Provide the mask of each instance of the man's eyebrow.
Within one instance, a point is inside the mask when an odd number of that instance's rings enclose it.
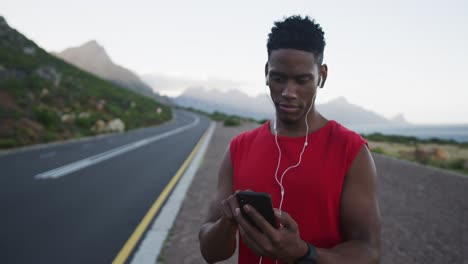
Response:
[[[314,79],[314,75],[311,73],[306,73],[302,74],[299,74],[292,77],[295,78],[302,78],[306,77],[309,78]],[[288,75],[286,73],[273,70],[272,70],[268,72],[270,73],[268,74],[272,75],[283,76],[287,77]]]
[[[307,78],[314,79],[314,75],[312,73],[309,73],[305,74],[300,74],[293,77],[295,78]]]
[[[273,70],[269,71],[269,74],[274,75],[283,76],[287,76],[285,73]]]

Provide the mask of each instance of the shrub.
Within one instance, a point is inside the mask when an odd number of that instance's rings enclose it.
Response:
[[[56,114],[46,108],[34,108],[33,111],[36,118],[44,127],[51,128],[55,126],[56,124],[60,122]]]
[[[464,169],[465,160],[463,159],[456,159],[448,161],[447,167],[450,169],[460,170]]]
[[[241,122],[239,118],[230,117],[228,118],[224,121],[224,126],[240,126],[241,124]]]
[[[383,148],[379,147],[375,147],[377,148],[372,148],[371,151],[378,154],[385,154],[385,150],[384,152]]]
[[[11,148],[16,146],[17,144],[16,140],[13,138],[3,138],[5,139],[0,139],[0,148]]]
[[[77,126],[85,131],[89,130],[94,124],[96,120],[96,118],[94,117],[89,117],[87,118],[77,118],[75,122],[75,123]]]
[[[45,133],[44,138],[43,137],[44,142],[50,142],[54,141],[58,139],[58,137],[57,133],[51,132],[49,131]]]
[[[214,112],[210,115],[210,116],[212,120],[217,121],[222,121],[227,119],[229,117],[226,114],[216,111]]]

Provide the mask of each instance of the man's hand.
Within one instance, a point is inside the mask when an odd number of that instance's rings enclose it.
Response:
[[[307,253],[307,244],[300,237],[298,226],[296,222],[286,213],[275,208],[275,216],[280,224],[280,228],[278,230],[269,223],[251,206],[245,204],[244,210],[253,220],[261,230],[260,231],[250,224],[242,215],[239,208],[235,209],[234,217],[238,223],[241,234],[244,241],[250,249],[258,255],[280,260],[285,263],[293,263],[299,258]]]
[[[225,199],[221,201],[220,209],[221,213],[221,218],[225,220],[230,220],[228,221],[234,224],[237,224],[235,217],[235,213],[237,208],[239,208],[238,201],[237,203],[236,194],[238,191],[237,192],[229,196]]]

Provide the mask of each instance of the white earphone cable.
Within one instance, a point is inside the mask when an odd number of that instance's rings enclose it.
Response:
[[[274,124],[275,130],[275,142],[279,153],[277,166],[275,174],[275,179],[281,189],[281,198],[279,206],[280,213],[281,215],[282,210],[282,206],[284,198],[285,192],[283,184],[284,177],[288,171],[299,166],[300,165],[302,161],[302,157],[306,147],[308,144],[308,137],[309,127],[307,118],[309,113],[311,110],[313,105],[313,101],[315,97],[316,93],[315,93],[305,117],[306,132],[305,141],[303,147],[299,156],[299,160],[296,164],[289,167],[283,172],[280,179],[278,179],[278,174],[280,166],[282,154],[282,152],[278,142],[276,126],[276,119]]]
[[[280,187],[281,191],[281,197],[279,206],[280,216],[282,212],[282,206],[285,194],[285,190],[283,185],[283,181],[284,177],[289,170],[297,167],[301,164],[302,160],[302,156],[305,150],[308,145],[308,141],[309,127],[307,117],[312,108],[315,99],[317,94],[318,89],[317,89],[312,99],[308,110],[305,116],[305,122],[306,128],[305,141],[301,153],[300,153],[298,162],[296,164],[289,167],[282,173],[280,180],[278,180],[278,174],[280,166],[282,154],[281,149],[278,142],[277,124],[276,117],[275,118],[273,126],[274,126],[275,142],[279,153],[277,167],[275,173],[275,179]],[[259,264],[261,264],[263,257],[260,255]],[[278,264],[278,260],[276,260],[276,264]],[[320,78],[319,80],[319,87],[320,85]],[[273,105],[273,101],[271,101]],[[281,224],[280,222],[280,226],[282,226]]]

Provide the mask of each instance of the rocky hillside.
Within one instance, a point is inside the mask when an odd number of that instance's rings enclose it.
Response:
[[[0,16],[0,148],[7,148],[87,136],[113,131],[122,131],[139,127],[159,124],[172,118],[171,110],[169,106],[161,104],[150,98],[123,88],[77,68],[50,54],[8,25],[4,18]]]
[[[169,99],[159,95],[153,91],[153,89],[143,82],[138,75],[132,72],[132,71],[114,63],[106,51],[99,43],[94,40],[85,43],[78,47],[68,48],[59,53],[53,53],[58,57],[80,68],[104,79],[115,83],[116,84],[128,89],[156,99],[161,102],[165,103],[169,103]]]

